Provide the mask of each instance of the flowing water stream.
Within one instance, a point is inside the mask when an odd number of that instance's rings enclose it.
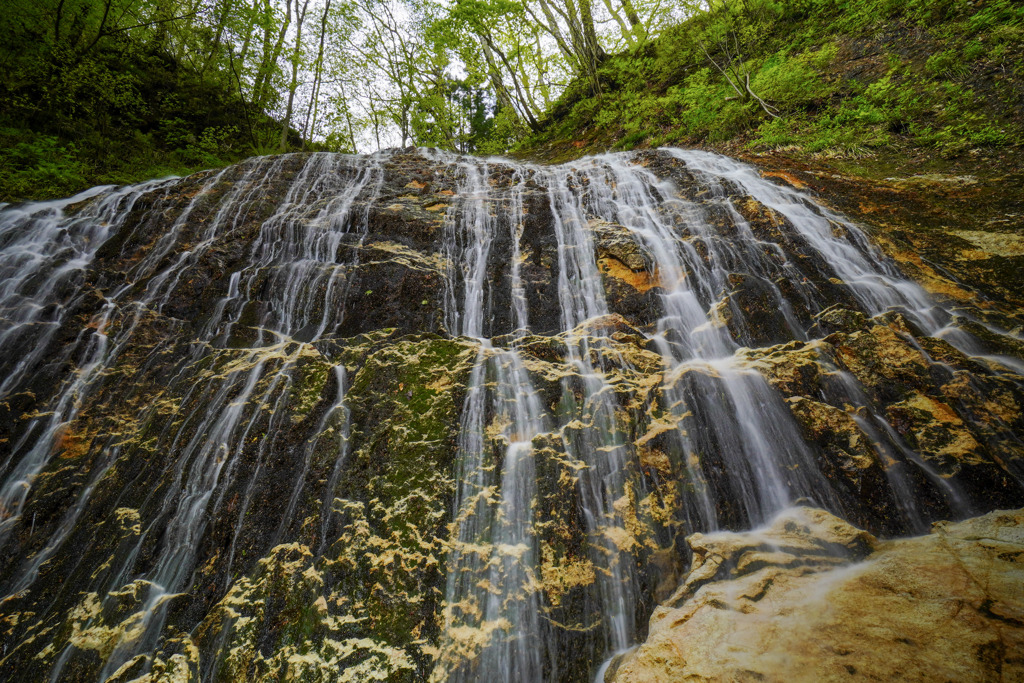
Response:
[[[837,484],[794,414],[794,403],[758,367],[751,350],[788,342],[815,348],[820,318],[836,301],[869,317],[895,314],[927,338],[941,339],[1019,388],[1022,362],[990,352],[950,312],[897,270],[853,223],[734,160],[706,152],[666,149],[643,158],[613,153],[552,167],[421,150],[415,154],[435,172],[445,205],[430,255],[443,277],[420,296],[439,308],[437,332],[472,345],[475,354],[459,401],[447,543],[433,663],[417,674],[438,681],[584,680],[609,656],[638,642],[654,601],[651,575],[641,563],[637,508],[665,490],[638,444],[656,436],[677,461],[680,497],[670,524],[675,533],[760,527],[794,503],[812,504],[854,518],[868,505]],[[45,589],[44,611],[91,591],[100,606],[74,627],[84,632],[125,611],[94,672],[98,681],[151,671],[154,654],[169,642],[167,627],[176,598],[192,590],[202,564],[221,567],[208,599],[226,595],[252,559],[244,556],[256,532],[266,549],[309,536],[315,562],[329,558],[334,500],[353,458],[354,428],[349,392],[360,380],[341,359],[328,359],[322,408],[300,439],[283,441],[311,405],[300,392],[310,367],[324,362],[321,342],[341,340],[352,302],[374,296],[356,283],[379,217],[424,182],[388,189],[398,151],[363,157],[319,153],[258,158],[216,173],[120,188],[100,187],[64,200],[0,209],[0,369],[0,401],[38,400],[5,445],[0,472],[0,544],[34,549],[8,563],[0,584],[5,600],[24,600],[94,517],[135,514],[138,534],[101,567],[66,569],[84,583]],[[923,532],[938,513],[964,517],[987,506],[914,448],[855,376],[821,351],[818,395],[869,442],[883,466],[881,497],[897,510],[889,528]],[[541,477],[553,452],[564,465],[582,551],[564,550],[591,584],[576,591],[580,623],[566,627],[552,593],[551,521],[540,512],[554,485]],[[88,465],[40,538],[32,515],[34,488],[75,443],[72,428],[113,392],[133,416],[123,429],[90,436]],[[609,293],[610,270],[632,259],[628,274],[654,314],[626,322]],[[49,679],[58,682],[77,670],[82,641],[64,639],[55,650]],[[959,376],[907,333],[899,333],[945,382]],[[573,633],[591,673],[574,671],[558,642]],[[260,522],[267,482],[278,471],[276,517]],[[737,284],[749,285],[769,305],[762,313],[745,309]],[[748,219],[743,202],[771,212],[774,233]],[[644,406],[629,398],[626,378],[648,376]],[[206,286],[218,292],[205,309],[188,307]],[[1007,464],[1007,487],[1020,490],[1020,466]],[[224,671],[219,657],[201,668],[204,681]],[[540,338],[558,349],[556,360],[536,355]],[[145,450],[127,445],[130,431],[144,436]],[[991,443],[1019,443],[1019,437],[999,432]],[[227,650],[229,627],[223,626],[215,648]],[[539,229],[552,247],[540,258]],[[318,517],[299,519],[311,505]]]
[[[514,183],[507,197],[495,197],[490,190],[486,163],[441,156],[441,161],[457,165],[461,179],[456,193],[459,198],[446,215],[445,253],[449,263],[445,316],[448,327],[480,343],[464,402],[458,447],[458,486],[453,514],[458,531],[449,559],[446,598],[447,655],[457,666],[445,678],[452,681],[489,679],[503,681],[540,680],[543,674],[543,640],[537,587],[538,553],[533,531],[536,487],[531,445],[534,437],[545,431],[545,413],[513,341],[508,349],[495,349],[490,339],[483,337],[488,256],[498,230],[506,230],[513,243],[513,265],[519,261],[518,242],[521,231],[521,183]],[[511,274],[516,330],[528,329],[518,270],[513,266]],[[470,655],[477,663],[471,671],[459,668],[457,663]],[[500,215],[502,199],[509,207]]]

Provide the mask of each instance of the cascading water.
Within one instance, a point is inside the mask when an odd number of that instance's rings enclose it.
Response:
[[[856,225],[738,162],[704,152],[669,149],[637,155],[607,154],[557,168],[420,150],[361,156],[321,154],[257,158],[223,171],[123,188],[99,187],[66,200],[2,208],[0,218],[0,442],[5,446],[0,473],[0,584],[12,651],[0,654],[0,678],[21,670],[41,680],[130,680],[182,671],[199,680],[265,679],[275,675],[465,681],[586,681],[607,657],[639,641],[652,608],[670,590],[688,561],[680,539],[693,531],[759,528],[795,502],[819,506],[888,534],[922,531],[940,516],[961,517],[1021,501],[1021,444],[1010,407],[1024,391],[1021,360],[983,344],[974,332],[1004,333],[942,306],[889,262]],[[970,456],[956,462],[928,419],[943,415]],[[861,360],[863,346],[884,343],[894,356],[880,364]],[[431,459],[430,475],[403,460],[406,451]],[[387,423],[387,405],[409,411],[406,424]]]
[[[111,187],[98,187],[65,200],[8,208],[0,228],[0,308],[4,315],[0,341],[5,348],[27,348],[25,356],[6,356],[0,369],[4,376],[0,395],[7,395],[39,361],[63,320],[65,311],[76,294],[76,281],[108,237],[128,215],[139,198],[167,183],[161,180],[113,191]],[[79,408],[83,392],[87,390],[104,358],[108,342],[106,328],[112,309],[105,304],[90,329],[85,330],[71,346],[79,355],[79,373],[63,393],[47,419],[37,418],[8,453],[3,464],[5,480],[0,491],[0,510],[4,510],[4,519],[0,523],[0,545],[19,516],[33,480],[48,462],[53,441]],[[63,208],[99,196],[81,215],[63,221]]]
[[[449,556],[445,614],[447,658],[453,663],[451,671],[439,666],[434,675],[442,680],[540,680],[543,676],[543,641],[539,599],[537,593],[538,555],[534,532],[535,471],[531,443],[535,437],[545,431],[545,413],[513,341],[510,349],[496,349],[483,334],[486,310],[486,280],[490,249],[499,229],[507,230],[513,244],[512,263],[518,264],[522,182],[515,183],[509,191],[507,221],[498,220],[496,199],[490,191],[486,164],[440,158],[456,165],[463,177],[457,193],[461,201],[453,205],[446,219],[445,254],[450,264],[444,317],[450,328],[480,343],[464,402],[458,449],[457,490],[453,514],[457,530],[455,544]],[[512,265],[511,288],[516,330],[528,329],[517,268]],[[461,297],[457,289],[461,269]]]
[[[584,421],[561,425],[567,450],[586,465],[579,480],[580,503],[585,515],[594,564],[599,568],[600,608],[608,625],[604,630],[606,649],[610,652],[621,650],[629,644],[633,634],[632,613],[636,599],[631,564],[623,553],[623,537],[615,531],[623,527],[623,520],[614,505],[625,495],[624,485],[626,456],[621,427],[617,422],[615,397],[606,377],[608,357],[616,354],[605,345],[607,331],[603,327],[603,321],[609,313],[599,270],[595,261],[593,241],[587,229],[589,218],[583,184],[591,176],[566,168],[538,171],[548,192],[554,230],[558,245],[558,292],[563,333],[566,337],[567,362],[574,367],[577,376],[563,382],[563,413],[570,416],[580,413]]]
[[[303,165],[282,202],[266,222],[245,269],[233,275],[227,296],[218,304],[198,341],[216,345],[226,340],[241,311],[232,311],[231,303],[245,304],[256,289],[255,278],[277,268],[274,295],[263,318],[276,313],[278,319],[257,328],[256,351],[233,354],[223,371],[202,384],[185,372],[194,364],[209,359],[208,346],[195,343],[193,356],[183,363],[178,378],[186,385],[183,403],[194,402],[197,409],[159,437],[157,447],[182,454],[171,474],[171,490],[181,492],[164,498],[151,528],[161,535],[161,551],[153,569],[134,581],[143,583],[139,627],[128,632],[117,642],[100,675],[110,676],[139,652],[152,649],[161,629],[168,600],[183,586],[192,572],[195,552],[207,523],[211,498],[220,491],[213,508],[220,506],[243,449],[257,441],[257,475],[274,430],[274,418],[259,437],[250,437],[262,413],[283,412],[297,362],[310,351],[288,340],[302,333],[310,342],[344,313],[334,302],[334,290],[342,289],[347,263],[334,261],[352,225],[365,227],[365,219],[350,215],[353,197],[380,179],[372,160],[341,169],[338,155],[314,155]],[[179,282],[215,241],[231,235],[267,181],[275,180],[285,157],[250,162],[208,219],[198,240],[184,251],[180,247],[181,232],[198,202],[214,190],[227,172],[212,176],[138,265],[133,278],[110,297],[90,327],[96,330],[85,347],[85,362],[75,381],[62,390],[51,426],[19,465],[36,469],[23,476],[17,468],[9,479],[11,488],[21,486],[23,501],[31,478],[45,463],[36,454],[52,451],[52,433],[75,417],[68,406],[81,404],[80,393],[113,365],[147,309],[161,311]],[[58,534],[24,571],[11,592],[25,590],[38,571],[39,563],[59,548],[66,534]],[[104,592],[113,592],[131,578],[133,564],[144,545],[151,542],[146,531]],[[113,312],[125,298],[124,308],[134,311],[131,323],[124,325],[111,346],[105,332]],[[296,232],[295,218],[312,210],[317,213]],[[83,269],[88,261],[81,256],[64,270]],[[249,486],[241,506],[241,515],[246,513],[253,492]],[[138,282],[144,289],[138,300],[127,299]],[[53,669],[52,681],[61,678],[63,657]],[[150,188],[144,185],[128,195],[132,200]],[[94,250],[102,244],[102,234],[89,240]],[[344,177],[352,166],[357,168],[353,181]],[[105,198],[98,208],[105,209],[112,200]],[[119,201],[126,192],[117,191],[113,201]],[[94,220],[105,228],[111,219]],[[246,415],[249,402],[257,406]],[[130,206],[117,216],[126,216]]]

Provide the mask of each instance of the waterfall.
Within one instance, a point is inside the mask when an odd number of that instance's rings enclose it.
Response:
[[[536,486],[532,441],[545,430],[545,413],[514,342],[508,349],[495,348],[489,338],[483,337],[488,298],[485,286],[490,249],[499,229],[508,230],[512,245],[511,287],[516,329],[525,330],[528,326],[518,270],[522,182],[515,182],[510,190],[508,221],[497,218],[497,199],[489,189],[487,163],[442,159],[457,166],[463,178],[457,192],[462,201],[452,206],[446,218],[445,253],[449,260],[445,314],[447,325],[480,344],[469,382],[463,409],[458,446],[457,491],[453,514],[457,530],[448,562],[445,617],[446,631],[445,655],[452,663],[446,681],[500,680],[505,682],[542,679],[544,643],[537,590],[538,552],[533,530]],[[458,273],[463,285],[458,292]]]
[[[0,387],[0,399],[25,380],[26,374],[35,367],[70,309],[85,292],[76,291],[77,282],[109,235],[129,216],[135,203],[146,194],[166,187],[174,181],[153,181],[139,186],[117,189],[101,186],[66,199],[8,208],[0,221],[0,310],[4,313],[0,332],[2,348],[23,352],[4,357],[0,370],[5,377]],[[77,376],[65,387],[48,416],[34,419],[19,441],[9,450],[1,468],[6,477],[0,489],[0,548],[20,515],[34,479],[48,463],[55,442],[62,430],[75,416],[103,364],[109,343],[107,328],[114,308],[107,300],[86,330],[69,346],[78,368]],[[81,214],[66,219],[63,212],[66,207],[97,197]]]
[[[347,161],[335,155],[318,154],[305,161],[282,202],[262,226],[245,268],[232,274],[229,290],[204,325],[199,341],[222,346],[257,287],[256,278],[275,269],[272,291],[279,299],[268,304],[254,341],[255,350],[228,357],[225,374],[212,374],[204,385],[186,372],[209,359],[206,345],[194,343],[192,356],[181,364],[178,380],[193,385],[185,389],[183,404],[193,402],[197,408],[159,438],[157,447],[182,454],[171,472],[171,490],[181,492],[157,502],[159,511],[151,528],[160,534],[160,549],[154,568],[133,581],[142,583],[140,627],[123,636],[108,659],[102,675],[112,675],[135,655],[155,646],[169,599],[186,584],[193,569],[194,557],[209,516],[208,506],[218,507],[246,448],[257,440],[257,477],[265,459],[264,451],[273,438],[274,420],[258,439],[250,437],[259,420],[276,411],[283,415],[296,365],[311,350],[290,340],[298,336],[312,342],[344,313],[337,304],[337,290],[343,290],[350,263],[335,261],[344,238],[366,228],[365,215],[352,215],[353,198],[367,189],[372,194],[381,174],[373,159]],[[187,271],[203,258],[215,241],[230,236],[253,206],[254,198],[277,176],[288,157],[258,158],[246,164],[188,249],[181,249],[182,233],[196,207],[222,183],[228,170],[212,175],[134,269],[134,277],[112,294],[90,324],[90,334],[72,346],[82,348],[83,361],[75,379],[63,388],[49,423],[4,483],[4,509],[18,511],[29,491],[31,479],[46,463],[60,428],[72,421],[83,397],[114,364],[148,311],[161,312]],[[137,198],[175,181],[160,181],[115,192],[70,221],[52,215],[62,204],[28,207],[47,217],[36,222],[59,234],[46,242],[30,232],[42,249],[70,251],[70,247],[56,244],[80,225],[107,233],[86,235],[79,240],[93,250],[75,253],[49,283],[85,267],[118,219],[123,222]],[[85,488],[68,521],[11,585],[11,594],[26,589],[35,578],[40,564],[59,549],[93,487]],[[132,566],[144,544],[156,542],[147,529],[103,593],[114,592],[132,576]],[[23,296],[24,285],[14,279],[28,268],[15,261],[9,297]],[[112,316],[123,311],[130,317],[111,341],[107,332]],[[243,517],[251,502],[251,484],[240,507]],[[59,680],[61,664],[53,669],[53,680]],[[28,444],[35,435],[30,429],[22,441]],[[295,230],[298,217],[303,217],[303,230]],[[112,206],[124,204],[115,215]],[[50,295],[46,288],[36,297]]]
[[[692,411],[701,428],[694,433],[682,430],[677,433],[685,452],[721,454],[727,481],[708,484],[710,476],[698,465],[689,474],[702,484],[702,494],[693,503],[695,527],[715,529],[721,524],[714,511],[716,499],[727,498],[738,502],[745,512],[746,523],[762,523],[799,496],[819,498],[829,490],[817,472],[787,409],[760,375],[737,366],[732,359],[737,346],[723,325],[715,325],[708,312],[712,302],[708,294],[726,289],[724,280],[731,269],[757,274],[767,269],[755,259],[762,253],[743,244],[753,236],[742,229],[727,242],[715,236],[699,208],[677,197],[673,187],[647,171],[628,164],[621,157],[605,156],[592,161],[587,186],[593,203],[592,214],[607,222],[621,224],[641,243],[662,285],[663,314],[653,339],[666,362],[664,393],[676,412]],[[677,238],[679,228],[702,238],[707,248],[707,258],[699,257],[690,244]],[[801,481],[787,481],[786,470],[796,470]],[[838,501],[827,499],[818,502],[835,508]]]
[[[1020,339],[969,307],[948,305],[902,274],[858,225],[799,191],[767,180],[749,165],[709,152],[666,149],[635,154],[609,153],[557,166],[465,157],[434,150],[393,150],[368,156],[321,153],[258,157],[223,170],[123,187],[102,186],[64,200],[0,207],[0,533],[0,596],[20,616],[11,624],[14,652],[0,655],[0,677],[20,666],[36,678],[134,679],[165,674],[175,656],[200,680],[266,674],[274,648],[295,648],[274,665],[298,677],[304,665],[370,674],[371,650],[418,681],[577,681],[603,671],[602,662],[643,639],[648,617],[688,564],[683,537],[694,532],[761,528],[793,504],[814,505],[891,535],[921,532],[942,517],[964,518],[1024,499],[1023,447],[1012,408],[1024,399]],[[439,508],[429,527],[399,504],[368,521],[347,511],[383,505],[374,484],[411,445],[443,471],[413,492]],[[428,435],[410,423],[379,430],[387,402],[402,402],[440,424]],[[376,584],[340,591],[361,578],[338,539],[365,537]],[[384,350],[400,363],[437,362],[415,388],[378,367]],[[943,415],[971,456],[957,462],[928,419]],[[858,346],[881,339],[901,356],[858,365]],[[242,674],[225,663],[243,636],[259,644]],[[243,614],[241,594],[261,581],[261,611]],[[405,580],[417,590],[406,602],[374,595]],[[282,548],[298,557],[283,578],[273,553]],[[408,527],[416,528],[414,549],[389,544]],[[451,402],[450,415],[414,396],[414,391]],[[889,369],[909,378],[903,388],[886,385]],[[441,341],[466,352],[428,355]],[[303,638],[280,634],[297,623]]]
[[[634,578],[621,534],[615,532],[624,525],[615,504],[625,495],[624,481],[626,453],[621,428],[616,419],[617,406],[606,373],[615,354],[608,346],[604,322],[609,313],[588,227],[590,218],[582,189],[590,174],[566,168],[539,171],[549,195],[553,226],[558,243],[558,294],[569,362],[578,375],[563,382],[563,413],[573,417],[578,411],[583,416],[584,422],[561,420],[567,450],[587,467],[580,473],[579,488],[580,503],[584,511],[594,565],[607,571],[599,573],[600,607],[608,626],[604,629],[607,651],[618,651],[629,644],[633,633]]]
[[[185,420],[195,419],[194,436],[186,442],[184,428],[169,436],[171,450],[182,450],[181,467],[175,470],[172,490],[182,489],[179,497],[166,497],[158,517],[168,519],[162,533],[164,549],[146,580],[151,585],[142,607],[142,630],[120,641],[106,664],[102,675],[111,675],[138,653],[153,648],[165,617],[167,598],[184,587],[193,570],[195,552],[207,522],[207,507],[215,492],[227,488],[221,477],[233,478],[247,442],[257,441],[256,472],[244,494],[238,515],[244,516],[252,503],[253,486],[266,460],[266,450],[274,435],[276,415],[283,415],[298,362],[309,349],[289,341],[303,333],[312,342],[325,330],[331,315],[339,312],[332,296],[348,264],[336,262],[341,242],[352,226],[365,228],[365,221],[352,220],[352,199],[373,182],[375,168],[371,161],[353,181],[335,184],[341,171],[335,155],[312,155],[304,164],[273,214],[263,222],[240,286],[252,294],[254,271],[273,270],[271,290],[279,298],[270,302],[257,328],[256,351],[230,362],[226,377],[214,376],[203,389],[202,412]],[[198,257],[222,231],[231,234],[252,197],[286,159],[280,156],[267,169],[261,162],[248,169],[224,200],[196,247],[179,255],[177,262],[151,281],[162,281],[165,272],[179,281],[185,269],[185,257]],[[263,413],[270,413],[270,423],[259,437],[251,436]],[[296,231],[296,219],[312,209],[318,209],[312,220]],[[217,321],[209,321],[206,330],[217,330]],[[237,316],[225,325],[226,335]],[[246,406],[255,404],[246,420]],[[238,533],[229,550],[233,556]]]

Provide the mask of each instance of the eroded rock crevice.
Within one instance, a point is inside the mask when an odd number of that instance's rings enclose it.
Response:
[[[845,672],[880,676],[888,653],[899,652],[907,679],[1017,671],[1022,606],[1009,587],[1020,557],[1019,514],[991,512],[1024,506],[1024,370],[1019,313],[1001,299],[934,286],[935,271],[914,282],[853,223],[804,194],[723,156],[679,150],[606,155],[556,167],[466,158],[433,151],[397,150],[366,157],[320,154],[256,158],[225,170],[0,211],[0,634],[0,679],[89,681],[452,680],[508,679],[587,682],[614,651],[644,643],[609,666],[607,681],[669,680],[683,670],[712,681],[751,671],[775,681],[809,670],[821,681]],[[951,625],[941,639],[928,641],[924,624],[942,613]],[[713,639],[728,637],[737,649],[721,652]]]

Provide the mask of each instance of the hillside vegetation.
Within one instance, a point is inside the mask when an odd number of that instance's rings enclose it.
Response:
[[[569,88],[551,110],[544,131],[520,145],[521,153],[553,159],[572,157],[586,151],[667,145],[701,145],[756,153],[780,150],[794,154],[855,158],[896,151],[931,151],[945,157],[1019,147],[1024,140],[1024,5],[1008,0],[750,0],[721,4],[663,32],[661,36],[640,49],[611,56],[600,66],[601,93],[592,96],[581,82]]]
[[[564,6],[538,0],[10,0],[0,18],[0,202],[63,196],[100,183],[125,183],[226,165],[247,156],[302,149],[357,151],[411,144],[477,154],[514,154],[544,160],[562,160],[590,152],[664,145],[709,146],[734,155],[782,152],[793,157],[853,159],[900,156],[935,159],[1020,156],[1024,141],[1024,5],[1015,0],[639,0],[577,0]]]
[[[282,125],[268,114],[280,99],[281,68],[271,57],[273,45],[263,51],[247,48],[249,57],[236,56],[226,38],[245,26],[251,36],[259,26],[264,34],[284,24],[270,22],[275,12],[261,16],[251,10],[242,18],[229,1],[211,5],[174,0],[9,0],[0,14],[0,202],[65,196],[97,184],[120,184],[225,165],[259,152],[282,149],[299,142],[293,130],[286,144],[278,145]]]

